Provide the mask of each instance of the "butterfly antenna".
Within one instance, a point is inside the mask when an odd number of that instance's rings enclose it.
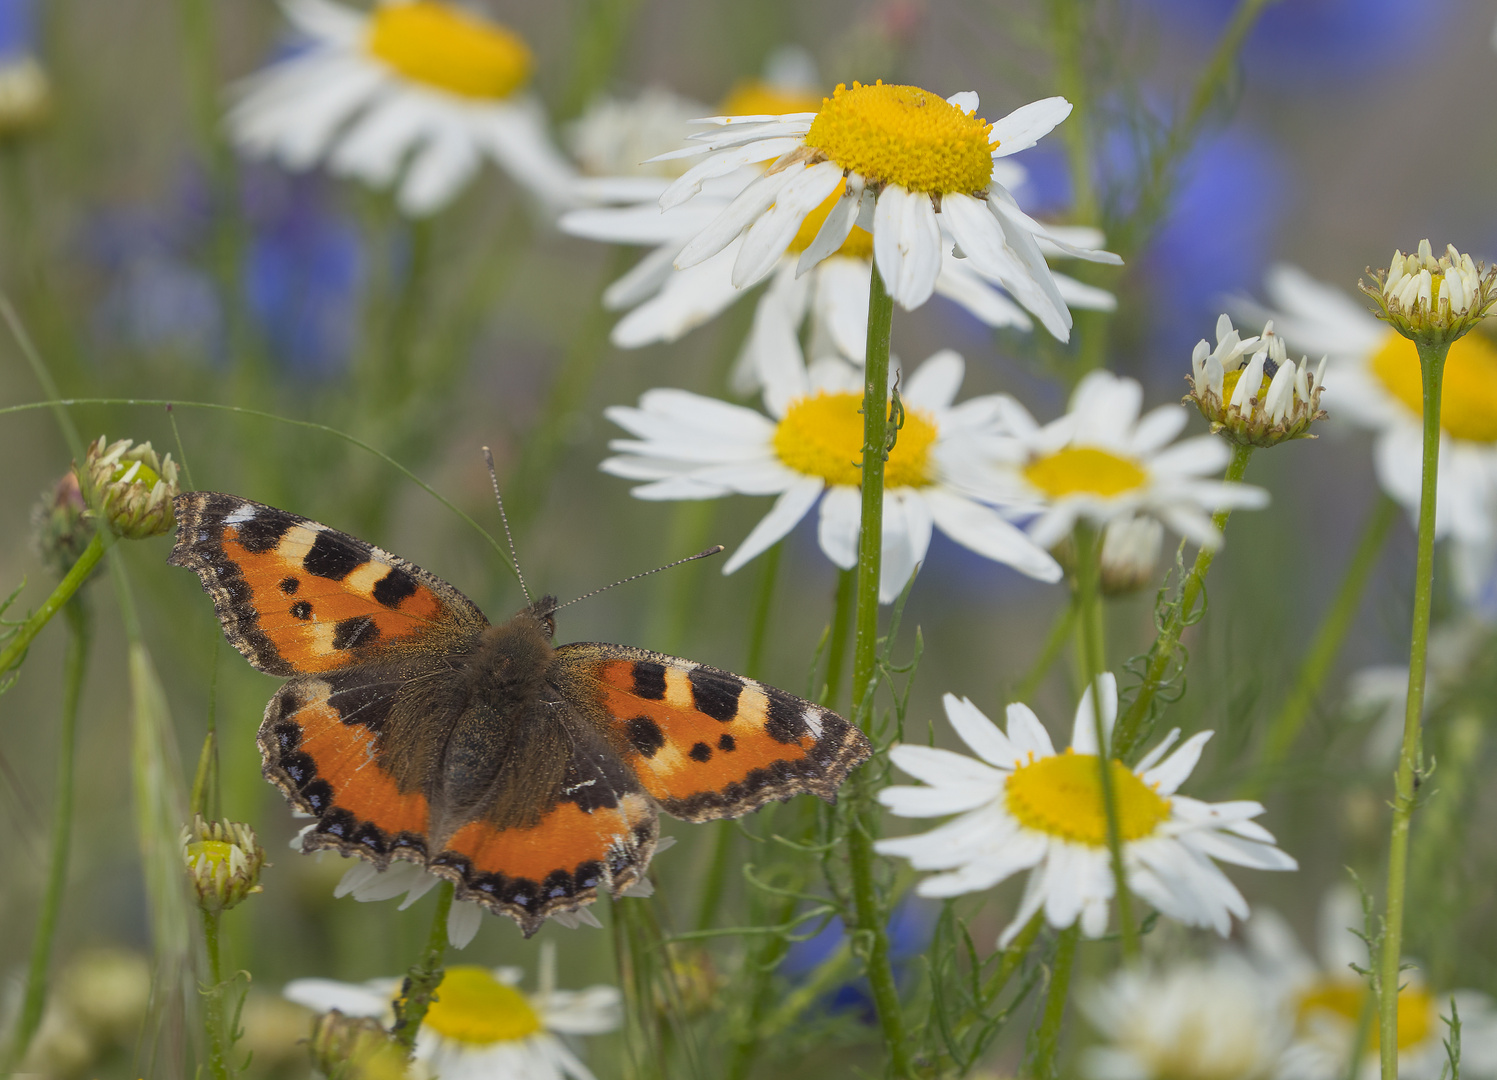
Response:
[[[552,614],[560,609],[597,595],[612,588],[694,561],[715,555],[725,550],[724,546],[716,545],[708,549],[649,571],[630,576],[558,605],[545,614]]]
[[[489,446],[483,446],[482,450],[490,476],[494,495],[496,500],[511,554],[512,563],[528,605],[533,603],[520,567],[514,541],[503,503],[492,454]]]

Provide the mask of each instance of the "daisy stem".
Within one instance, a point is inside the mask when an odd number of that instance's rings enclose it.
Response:
[[[443,961],[448,939],[447,921],[453,901],[455,888],[452,882],[444,881],[438,888],[436,906],[427,943],[422,956],[409,970],[402,986],[401,994],[394,1004],[395,1020],[390,1034],[409,1056],[413,1053],[417,1035],[437,989],[444,978]]]
[[[219,930],[221,911],[202,910],[202,916],[210,982],[202,991],[204,1005],[203,1020],[208,1043],[208,1073],[216,1080],[227,1080],[232,1074],[230,1063],[229,1042],[225,1028],[222,965]]]
[[[1368,517],[1334,598],[1306,653],[1290,695],[1268,729],[1265,751],[1256,778],[1249,784],[1253,798],[1262,793],[1276,776],[1280,765],[1293,747],[1318,691],[1337,656],[1359,606],[1369,579],[1378,562],[1391,527],[1397,516],[1397,502],[1382,493]]]
[[[1141,736],[1155,698],[1169,677],[1179,640],[1185,628],[1200,619],[1196,607],[1204,588],[1205,579],[1214,559],[1216,548],[1201,547],[1198,551],[1194,564],[1184,578],[1179,599],[1174,603],[1149,652],[1143,681],[1127,711],[1119,719],[1114,731],[1113,746],[1114,756],[1125,762]],[[1227,482],[1236,483],[1241,481],[1254,449],[1252,445],[1234,445],[1233,456],[1224,477]],[[1223,531],[1230,516],[1231,510],[1219,510],[1213,516],[1213,524],[1219,532]]]
[[[1100,576],[1100,546],[1098,532],[1089,522],[1078,521],[1074,531],[1076,558],[1079,657],[1087,688],[1091,690],[1093,719],[1110,862],[1114,880],[1124,960],[1131,964],[1139,958],[1139,944],[1124,861],[1115,779],[1112,767],[1112,754],[1102,716],[1100,676],[1106,667],[1105,648],[1102,635]]]
[[[105,532],[98,530],[74,565],[39,608],[28,617],[0,652],[0,679],[20,665],[30,644],[51,619],[64,607],[95,569],[105,550]]]
[[[1079,921],[1059,934],[1055,956],[1051,968],[1049,984],[1040,1027],[1036,1036],[1034,1057],[1027,1074],[1035,1080],[1047,1080],[1056,1075],[1056,1059],[1061,1025],[1063,1021],[1080,930]]]
[[[1378,975],[1380,1056],[1383,1080],[1397,1080],[1398,1048],[1398,987],[1409,848],[1410,821],[1416,800],[1433,578],[1433,552],[1441,428],[1440,423],[1443,370],[1450,343],[1429,343],[1416,339],[1423,381],[1423,440],[1422,479],[1408,686],[1402,747],[1396,776],[1389,849],[1388,888]]]
[[[857,570],[839,570],[834,606],[834,613],[827,646],[828,652],[826,684],[826,691],[823,704],[834,709],[838,708],[844,673],[847,641],[852,627],[857,578]]]
[[[890,445],[888,370],[893,302],[875,261],[871,274],[865,376],[859,551],[857,570],[852,692],[853,718],[866,731],[872,731],[878,632],[885,464]],[[850,823],[847,836],[849,865],[857,929],[867,940],[866,969],[889,1060],[889,1072],[896,1080],[911,1075],[911,1064],[905,1040],[903,1017],[892,967],[885,915],[874,878],[876,815],[872,808],[869,770],[860,770],[853,778]]]
[[[76,731],[81,693],[91,638],[89,612],[81,598],[63,608],[70,633],[64,661],[62,714],[59,736],[57,783],[54,799],[53,831],[46,890],[33,942],[21,1015],[6,1059],[11,1069],[22,1061],[40,1024],[46,1000],[48,972],[57,923],[66,886],[74,804]]]

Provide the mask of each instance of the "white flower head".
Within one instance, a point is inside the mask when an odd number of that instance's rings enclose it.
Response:
[[[820,502],[818,535],[823,552],[841,569],[856,566],[861,506],[859,465],[863,433],[861,374],[838,360],[823,360],[806,369],[796,348],[783,353],[764,390],[768,414],[674,388],[650,390],[635,408],[612,406],[604,414],[635,437],[610,443],[617,455],[602,462],[604,472],[645,483],[633,489],[635,497],[656,500],[704,499],[738,495],[777,495],[774,506],[729,558],[723,573],[731,573],[780,540]],[[964,374],[963,358],[948,349],[932,356],[903,383],[904,423],[886,463],[880,600],[891,603],[927,554],[933,527],[974,551],[1044,581],[1057,581],[1062,573],[1056,561],[998,513],[969,495],[973,465],[997,418],[998,399],[990,397],[954,402]]]
[[[1107,822],[1102,797],[1093,690],[1089,687],[1076,710],[1070,749],[1058,754],[1035,713],[1022,703],[1008,706],[1006,734],[969,701],[947,693],[943,701],[952,727],[980,760],[944,749],[904,744],[890,750],[893,763],[926,786],[885,788],[878,799],[899,817],[959,816],[931,831],[877,842],[879,853],[908,858],[916,870],[939,871],[916,886],[920,896],[945,897],[988,889],[1019,872],[1030,871],[1017,914],[998,940],[1002,948],[1041,910],[1052,927],[1067,928],[1079,921],[1083,934],[1094,939],[1105,933],[1115,885],[1107,843]],[[1196,733],[1166,757],[1179,735],[1177,729],[1132,769],[1110,760],[1128,888],[1163,914],[1189,926],[1211,927],[1225,937],[1233,916],[1248,917],[1246,901],[1213,860],[1265,870],[1295,870],[1296,861],[1274,846],[1274,837],[1253,820],[1265,809],[1257,802],[1206,803],[1177,793],[1197,763],[1211,732]],[[1097,705],[1107,741],[1117,714],[1116,681],[1109,672],[1098,679]]]
[[[1035,513],[1028,532],[1039,545],[1050,548],[1069,534],[1079,519],[1101,526],[1118,517],[1142,514],[1153,516],[1191,541],[1206,547],[1218,545],[1222,536],[1209,517],[1216,510],[1265,507],[1268,494],[1258,487],[1209,479],[1226,465],[1232,453],[1225,442],[1208,434],[1171,443],[1188,420],[1184,409],[1165,405],[1139,416],[1143,390],[1138,382],[1098,369],[1085,376],[1077,386],[1065,416],[1041,427],[1017,401],[1004,398],[1004,421],[1008,434],[994,447],[1001,464],[988,471],[985,490],[996,501]]]
[[[1082,1052],[1081,1072],[1094,1080],[1180,1080],[1268,1080],[1289,1040],[1291,1029],[1287,1016],[1266,980],[1240,957],[1224,954],[1212,960],[1182,963],[1163,970],[1121,970],[1103,983],[1085,989],[1078,1000],[1081,1010],[1103,1038],[1101,1043]]]
[[[740,240],[725,272],[732,287],[745,288],[772,273],[809,220],[815,230],[795,261],[798,275],[842,250],[858,227],[868,233],[872,256],[893,298],[908,310],[924,304],[934,292],[948,248],[953,244],[976,276],[1002,286],[1061,340],[1068,339],[1072,316],[1039,247],[1042,240],[1071,256],[1117,264],[1118,256],[1078,245],[1024,213],[994,169],[995,160],[1030,147],[1068,115],[1072,106],[1061,97],[1032,103],[991,124],[977,117],[978,96],[970,91],[944,99],[918,87],[880,84],[841,86],[814,111],[776,115],[719,116],[706,121],[715,128],[693,137],[698,145],[670,156],[709,155],[674,182],[659,199],[667,212],[695,198],[706,183],[751,164],[772,163],[683,245],[673,264],[681,270],[706,262]]]
[[[1265,283],[1270,309],[1256,313],[1270,315],[1279,333],[1295,348],[1328,355],[1335,414],[1375,433],[1373,460],[1380,486],[1417,521],[1421,488],[1422,436],[1422,386],[1420,362],[1415,344],[1379,321],[1351,296],[1312,278],[1295,267],[1280,265],[1270,270]],[[1476,599],[1497,564],[1497,345],[1487,333],[1477,330],[1450,344],[1443,375],[1442,427],[1435,525],[1436,537],[1449,537],[1458,544],[1456,581],[1468,602]]]
[[[1324,385],[1325,357],[1313,372],[1307,357],[1297,363],[1289,358],[1283,339],[1273,331],[1273,321],[1267,322],[1261,335],[1243,339],[1224,313],[1217,322],[1215,348],[1204,339],[1198,341],[1192,356],[1191,392],[1187,397],[1210,423],[1213,432],[1241,445],[1270,446],[1287,440],[1310,437],[1310,424],[1326,415],[1318,406]]]
[[[398,185],[398,206],[409,216],[424,216],[445,207],[489,157],[549,205],[571,201],[575,173],[550,142],[538,103],[526,90],[533,62],[529,47],[511,31],[442,0],[388,0],[367,13],[331,0],[282,0],[286,14],[310,46],[246,79],[227,121],[235,144],[249,156],[273,158],[294,171],[325,164],[334,173],[355,177],[378,189]]]
[[[531,995],[519,989],[522,972],[516,968],[448,967],[416,1038],[415,1061],[426,1076],[458,1080],[593,1080],[593,1075],[561,1038],[614,1031],[620,1021],[620,996],[616,987],[601,985],[578,991],[554,990],[554,960],[543,952],[541,988]],[[336,1008],[346,1016],[376,1018],[388,1024],[401,983],[399,979],[380,979],[357,985],[312,977],[293,981],[282,991],[288,999],[322,1013]]]
[[[1379,309],[1379,316],[1406,338],[1430,344],[1447,344],[1465,335],[1484,318],[1497,298],[1497,269],[1481,264],[1449,244],[1444,254],[1436,259],[1427,238],[1408,256],[1396,250],[1387,271],[1375,271],[1373,284],[1359,283],[1362,291],[1373,298]]]

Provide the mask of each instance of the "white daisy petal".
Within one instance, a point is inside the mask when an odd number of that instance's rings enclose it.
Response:
[[[734,268],[733,283],[740,288],[749,287],[769,273],[782,258],[808,213],[824,201],[844,182],[841,168],[830,162],[823,162],[803,170],[780,190],[772,207],[758,218],[748,230]]]
[[[1029,103],[994,122],[990,134],[990,140],[996,144],[993,157],[1004,157],[1032,147],[1045,135],[1071,114],[1072,106],[1065,98],[1057,96]]]
[[[806,477],[779,496],[770,512],[759,522],[729,559],[722,572],[726,575],[733,572],[786,536],[810,510],[823,490],[823,482],[818,478]]]
[[[907,190],[891,183],[878,196],[874,214],[874,257],[891,296],[904,308],[911,310],[925,303],[931,295],[941,267],[942,245],[935,212],[928,195]]]
[[[832,562],[841,569],[850,570],[858,564],[858,540],[861,518],[861,501],[859,489],[840,485],[829,487],[822,502],[818,530],[818,539],[821,549]]]
[[[1021,755],[1009,738],[968,699],[946,693],[942,699],[946,714],[954,730],[973,752],[990,764],[1006,769],[1011,768]]]

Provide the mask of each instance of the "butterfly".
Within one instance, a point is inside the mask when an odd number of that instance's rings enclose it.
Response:
[[[168,562],[198,573],[228,639],[257,670],[289,678],[269,702],[258,734],[265,774],[297,809],[316,818],[302,839],[303,852],[331,849],[388,867],[394,858],[414,862],[455,884],[456,895],[513,918],[528,938],[549,916],[590,904],[602,888],[617,895],[644,875],[657,844],[659,812],[692,822],[741,816],[769,802],[808,792],[832,802],[843,779],[872,753],[864,733],[829,709],[733,673],[637,647],[591,642],[554,645],[556,601],[548,595],[497,625],[448,582],[367,542],[291,513],[225,493],[191,492],[176,497],[177,538]]]

